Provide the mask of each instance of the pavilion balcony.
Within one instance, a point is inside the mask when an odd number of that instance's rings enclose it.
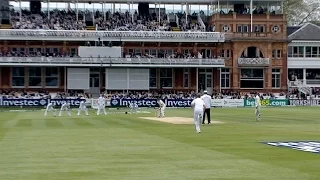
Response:
[[[225,42],[225,37],[224,33],[218,32],[183,32],[161,31],[99,31],[77,30],[39,30],[17,29],[0,29],[0,39],[5,40],[30,40],[63,41],[96,41],[99,37],[103,42],[104,40],[111,41],[136,42],[195,42]]]
[[[225,67],[225,59],[201,59],[197,58],[193,59],[187,59],[165,58],[95,58],[61,57],[0,57],[0,65],[5,66],[63,66],[92,67],[147,67],[208,67]]]

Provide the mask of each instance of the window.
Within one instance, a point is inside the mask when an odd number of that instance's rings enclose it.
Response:
[[[277,54],[276,56],[276,50],[272,50],[272,58],[276,58]]]
[[[51,53],[51,48],[46,48],[46,53]]]
[[[53,53],[59,53],[59,49],[57,48],[53,48]]]
[[[129,55],[133,55],[134,54],[134,50],[133,49],[129,49],[128,51]]]
[[[13,67],[12,70],[12,86],[15,87],[25,87],[25,68],[23,67]]]
[[[248,25],[243,25],[243,32],[247,33],[249,30]]]
[[[281,58],[282,56],[282,50],[279,50],[278,48],[277,53],[277,58]]]
[[[241,69],[240,87],[242,88],[255,89],[260,89],[264,88],[264,70],[262,69]]]
[[[161,68],[160,71],[160,86],[164,88],[171,88],[172,86],[172,68]]]
[[[45,83],[45,87],[58,87],[59,77],[58,71],[58,67],[46,67],[45,71],[46,71]]]
[[[272,88],[280,88],[281,86],[281,73],[280,69],[272,69]]]
[[[288,56],[291,57],[304,57],[304,46],[289,46],[288,51]]]
[[[183,84],[184,89],[185,88],[189,88],[189,68],[184,68]]]
[[[155,68],[150,68],[149,71],[149,87],[152,88],[157,88],[157,69]]]
[[[243,32],[242,27],[242,25],[238,25],[237,28],[237,32]]]
[[[34,48],[29,48],[29,55],[34,55],[35,53],[35,52]]]
[[[308,46],[306,48],[305,46],[306,52],[306,56],[304,57],[313,57],[311,56],[312,52],[312,47]]]
[[[230,25],[224,25],[223,28],[223,32],[227,32],[231,31],[231,29]]]
[[[276,50],[275,48],[272,52],[272,58],[281,58],[282,56],[282,50],[278,49]]]
[[[168,55],[173,55],[174,53],[173,54],[173,49],[168,49],[167,52]]]
[[[221,57],[228,58],[232,57],[231,56],[231,50],[223,50],[225,49],[221,50]]]
[[[78,53],[77,52],[75,48],[71,48],[70,51],[70,56],[74,56]]]
[[[265,25],[260,25],[259,28],[260,33],[261,32],[265,32]]]
[[[135,55],[141,56],[142,55],[141,50],[142,49],[135,49]]]
[[[89,84],[90,82],[90,87],[94,87],[99,88],[100,86],[99,87],[100,83],[100,74],[98,73],[90,73],[90,80]]]
[[[151,52],[151,56],[157,57],[157,49],[152,49]]]
[[[230,87],[230,73],[229,69],[225,68],[221,68],[221,76],[220,80],[222,90],[223,89],[229,89]]]
[[[319,56],[320,52],[320,47],[312,47],[312,57],[320,57],[320,54]]]
[[[42,85],[42,68],[40,67],[30,67],[28,68],[29,76],[29,86],[34,87],[41,87]]]

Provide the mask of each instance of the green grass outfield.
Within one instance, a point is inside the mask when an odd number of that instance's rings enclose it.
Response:
[[[267,141],[279,141],[320,140],[320,107],[313,107],[298,108],[294,107],[287,108],[262,108],[262,122],[255,121],[253,108],[238,108],[212,109],[212,119],[225,122],[224,124],[203,125],[201,134],[195,133],[194,125],[177,125],[145,120],[137,118],[144,116],[154,117],[154,113],[133,115],[125,114],[113,114],[96,116],[94,112],[90,110],[91,116],[76,116],[74,111],[72,117],[68,117],[65,113],[63,117],[44,116],[43,111],[23,112],[1,112],[0,121],[0,180],[7,180],[136,180],[151,180],[155,179],[168,180],[210,180],[214,179],[233,180],[320,180],[320,154],[294,150],[287,148],[274,147],[261,143]],[[167,109],[167,116],[192,117],[192,109]]]

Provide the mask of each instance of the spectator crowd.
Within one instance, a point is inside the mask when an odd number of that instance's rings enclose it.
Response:
[[[71,90],[67,92],[48,92],[47,90],[31,91],[27,92],[23,90],[0,90],[0,99],[13,99],[17,98],[36,99],[54,99],[77,98],[81,97],[86,98],[98,98],[92,96],[92,94],[81,91],[73,91]],[[116,98],[141,99],[145,99],[156,98],[160,97],[163,99],[195,99],[197,93],[194,91],[185,92],[179,91],[161,90],[159,91],[130,91],[125,93],[116,91],[110,92],[103,92],[103,93],[107,99]],[[219,92],[214,91],[211,95],[213,99],[248,99],[253,98],[258,92],[238,92],[227,90]],[[300,99],[306,99],[310,95],[305,95],[295,91],[296,92],[289,93],[285,92],[281,93],[259,93],[263,99],[283,99],[287,98]],[[319,91],[315,89],[313,97],[320,97]]]
[[[172,31],[169,19],[167,13],[160,13],[160,17],[157,13],[153,12],[147,15],[141,15],[136,10],[133,14],[127,11],[125,12],[118,12],[112,13],[109,11],[103,13],[99,11],[91,12],[89,10],[83,11],[78,11],[78,16],[74,10],[58,10],[58,9],[47,12],[42,12],[39,14],[33,14],[28,10],[21,10],[21,17],[20,12],[13,9],[11,11],[11,20],[13,29],[33,29],[56,30],[86,30],[89,26],[85,23],[87,19],[92,19],[96,30],[123,31]],[[186,16],[185,13],[176,13],[179,18],[179,25],[181,31],[206,31],[205,27],[200,25],[200,23],[193,17],[197,17],[197,14]]]

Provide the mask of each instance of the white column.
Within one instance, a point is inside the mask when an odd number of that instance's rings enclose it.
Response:
[[[77,0],[75,5],[76,9],[76,19],[78,22],[79,18],[78,13],[79,15],[78,8],[78,4],[79,4],[78,0]]]
[[[306,68],[304,68],[303,71],[303,84],[306,85]]]
[[[196,93],[198,93],[198,88],[199,90],[198,83],[198,77],[199,79],[198,74],[199,76],[198,68],[196,68]]]
[[[105,4],[106,3],[102,2],[102,8],[103,18],[105,22],[106,18],[105,7],[104,8]]]
[[[64,70],[64,90],[66,93],[67,89],[67,67],[65,67]]]
[[[250,15],[251,23],[250,21],[251,29],[251,34],[253,31],[253,4],[252,0],[250,0]]]
[[[160,13],[160,4],[159,2],[159,8],[158,6],[159,9],[158,14],[159,18],[158,16],[159,21],[158,19],[159,23],[159,27],[160,25],[161,16]]]
[[[130,9],[132,10],[131,17],[133,23],[134,21],[134,11],[133,4],[133,0],[132,0],[131,4],[132,8]]]
[[[186,22],[187,24],[187,19],[189,10],[188,3],[186,3],[186,9],[185,13],[186,15],[185,20],[186,18]]]
[[[95,17],[93,16],[95,16],[94,3],[92,3],[92,20],[94,24],[94,21]]]
[[[50,1],[48,0],[47,3],[47,13],[48,19],[50,22],[50,12],[49,7]],[[21,3],[21,1],[19,2]],[[22,4],[20,4],[20,5],[21,5]],[[20,6],[20,8],[21,8],[21,7]]]
[[[19,20],[21,23],[22,19],[22,13],[21,0],[19,2]]]
[[[115,13],[116,12],[115,7],[115,3],[113,3],[113,13]]]

